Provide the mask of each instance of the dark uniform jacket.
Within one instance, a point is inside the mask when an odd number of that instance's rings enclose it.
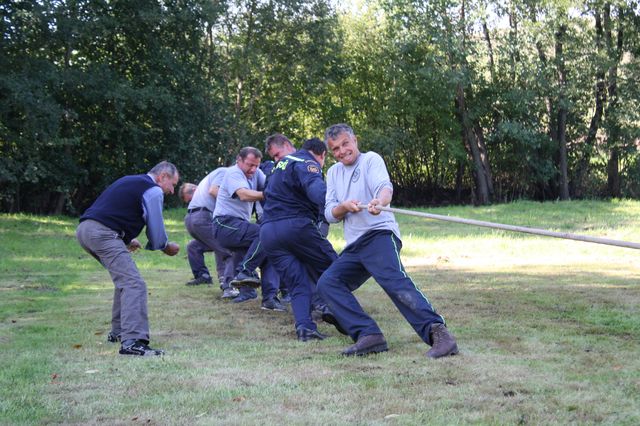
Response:
[[[267,186],[264,192],[265,198],[264,215],[261,223],[283,219],[298,218],[307,218],[315,223],[318,218],[318,212],[324,210],[326,191],[326,185],[324,181],[320,165],[308,151],[300,150],[282,158],[275,166],[269,176]]]

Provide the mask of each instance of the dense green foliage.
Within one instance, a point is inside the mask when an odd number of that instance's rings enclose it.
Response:
[[[354,126],[365,150],[373,149],[384,155],[396,187],[396,201],[402,204],[454,202],[486,203],[522,198],[640,197],[640,95],[639,88],[640,17],[638,1],[422,0],[372,0],[344,12],[328,0],[90,0],[0,0],[0,210],[74,214],[84,209],[106,185],[121,175],[142,172],[164,158],[177,164],[185,181],[198,181],[207,171],[232,160],[239,146],[261,146],[266,135],[279,130],[296,141],[321,134],[327,125],[345,120]]]

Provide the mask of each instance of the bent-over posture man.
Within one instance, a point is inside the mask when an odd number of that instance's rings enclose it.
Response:
[[[262,309],[276,311],[287,311],[277,298],[278,284],[278,274],[268,260],[259,240],[259,225],[250,222],[251,215],[254,203],[264,199],[263,192],[265,181],[265,174],[259,169],[262,153],[255,147],[245,147],[240,150],[236,160],[236,165],[229,167],[218,191],[216,205],[214,213],[214,236],[222,245],[230,250],[243,252],[244,256],[242,260],[236,268],[236,275],[230,284],[239,286],[240,293],[232,302],[241,303],[258,297],[256,291],[253,287],[262,287]],[[258,266],[261,270],[262,276],[258,277],[255,271]]]
[[[315,280],[310,276],[319,277],[338,256],[329,241],[323,236],[315,225],[319,209],[324,207],[326,191],[326,186],[322,176],[322,169],[326,153],[326,145],[320,140],[316,138],[305,141],[301,150],[280,157],[270,176],[268,185],[264,193],[266,199],[260,234],[260,239],[269,258],[278,272],[282,281],[288,283],[292,298],[291,303],[295,320],[295,327],[298,340],[303,341],[314,339],[322,340],[326,337],[319,332],[311,316],[312,306],[312,297],[315,290]],[[322,318],[328,321],[329,312]]]
[[[162,355],[164,351],[148,347],[150,338],[147,308],[147,287],[129,253],[141,247],[137,237],[145,226],[148,243],[145,248],[149,250],[161,250],[170,257],[176,255],[179,250],[178,244],[168,241],[162,216],[163,198],[164,194],[172,194],[179,179],[179,174],[175,166],[168,162],[160,162],[146,174],[126,176],[119,179],[109,186],[82,215],[76,233],[80,245],[106,268],[110,274],[115,287],[112,310],[112,327],[107,339],[111,342],[121,341],[120,355]]]
[[[351,127],[345,124],[338,124],[328,128],[325,133],[325,141],[338,162],[328,170],[325,215],[329,223],[343,221],[346,246],[336,261],[324,272],[318,283],[318,290],[341,325],[356,342],[341,353],[348,356],[380,352],[388,350],[386,341],[376,322],[366,314],[352,293],[371,276],[376,280],[423,341],[433,347],[427,353],[428,357],[437,358],[458,353],[456,341],[446,328],[443,318],[435,312],[429,301],[407,274],[400,260],[400,251],[402,244],[398,225],[393,214],[379,210],[376,206],[388,206],[392,199],[393,188],[383,159],[374,152],[361,153],[358,148],[357,139]],[[367,212],[357,206],[361,203],[368,203]]]
[[[187,258],[194,278],[186,283],[187,286],[195,286],[203,284],[212,285],[212,279],[208,268],[205,263],[205,252],[212,252],[206,245],[195,239],[187,243]],[[191,201],[198,186],[192,183],[185,183],[180,186],[178,194],[182,201],[188,205]],[[222,271],[220,267],[216,262],[219,282],[222,282]]]
[[[223,291],[222,298],[235,298],[238,294],[238,290],[231,286],[230,282],[234,275],[235,266],[242,258],[241,253],[232,251],[226,248],[214,237],[213,214],[216,204],[217,193],[227,171],[227,167],[220,167],[210,173],[200,181],[188,206],[187,214],[185,218],[185,225],[189,234],[209,250],[214,252],[220,286]],[[189,260],[192,270],[205,270],[204,256],[190,257]]]

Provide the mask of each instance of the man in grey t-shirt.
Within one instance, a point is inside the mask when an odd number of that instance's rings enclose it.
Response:
[[[266,254],[261,247],[259,239],[259,225],[250,222],[251,215],[254,203],[264,200],[262,191],[265,184],[265,175],[259,168],[262,153],[256,148],[250,147],[244,147],[239,152],[235,165],[228,168],[218,192],[214,215],[214,236],[224,247],[233,251],[241,251],[246,254],[236,269],[236,275],[230,284],[240,287],[240,294],[233,301],[238,304],[258,297],[254,287],[262,286],[262,310],[285,311],[286,309],[277,298],[277,294],[279,283],[278,274],[268,260]],[[258,277],[255,271],[258,266],[261,270],[262,276]]]
[[[376,206],[387,206],[391,202],[393,190],[383,158],[373,152],[361,153],[358,148],[357,140],[351,127],[345,124],[338,124],[328,128],[325,133],[325,140],[330,150],[338,162],[328,170],[325,216],[330,223],[343,222],[345,240],[347,244],[337,260],[325,271],[318,282],[318,290],[340,324],[356,343],[342,351],[344,356],[361,355],[386,351],[388,347],[382,332],[374,320],[366,314],[352,293],[371,277],[376,280],[423,341],[433,347],[426,353],[429,358],[437,358],[458,353],[456,341],[446,328],[443,318],[435,312],[429,301],[407,274],[400,260],[400,251],[402,244],[398,225],[392,213],[379,210]],[[362,203],[368,203],[366,211],[358,206]]]
[[[229,284],[233,277],[235,265],[241,260],[243,254],[233,252],[225,247],[214,237],[213,220],[213,212],[215,208],[218,189],[227,171],[227,167],[219,167],[210,173],[201,180],[193,194],[189,203],[185,223],[188,233],[201,245],[195,245],[194,249],[202,245],[209,251],[213,251],[215,256],[217,270],[221,288],[223,291],[222,298],[235,298],[239,292]],[[199,276],[188,284],[196,284],[201,281],[212,283],[204,262],[204,255],[192,256],[192,243],[188,244],[188,254],[189,262],[195,275],[197,270],[201,272]]]

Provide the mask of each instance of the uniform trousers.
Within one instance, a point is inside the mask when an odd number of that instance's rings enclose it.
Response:
[[[98,260],[109,273],[114,284],[114,292],[112,308],[112,319],[111,332],[115,335],[119,335],[122,341],[133,339],[149,341],[149,328],[147,306],[147,287],[131,255],[122,239],[122,235],[97,221],[85,220],[79,224],[75,233],[82,248]]]
[[[234,253],[230,250],[222,245],[214,236],[214,230],[212,213],[206,210],[201,210],[189,213],[185,217],[185,226],[190,235],[200,244],[195,244],[189,243],[187,247],[188,257],[190,265],[195,277],[201,276],[203,271],[208,272],[204,260],[204,251],[211,251],[215,252],[216,267],[220,283],[223,289],[227,288],[234,275],[234,269],[237,264],[242,258],[242,253]],[[207,249],[202,252],[202,248]],[[195,275],[197,270],[199,275]]]
[[[303,218],[294,218],[267,222],[262,225],[260,231],[260,239],[268,256],[278,273],[282,281],[287,283],[291,294],[291,304],[295,320],[296,329],[301,326],[306,328],[315,330],[316,326],[311,317],[312,301],[316,286],[315,281],[312,277],[319,277],[331,264],[338,256],[328,240],[322,236],[312,220]]]
[[[366,233],[345,248],[336,261],[323,273],[318,283],[318,291],[338,321],[355,342],[362,336],[382,333],[375,321],[364,311],[352,292],[359,288],[368,278],[373,277],[383,289],[401,313],[424,342],[431,345],[430,330],[433,323],[444,323],[444,319],[436,313],[428,299],[416,286],[406,272],[400,259],[401,240],[390,231],[384,230],[374,230]]]
[[[278,275],[273,266],[268,260],[259,238],[260,226],[254,223],[232,216],[219,216],[214,219],[214,237],[227,249],[244,254],[242,261],[238,264],[235,270],[236,274],[242,271],[253,272],[259,267],[261,271],[261,277],[262,299],[266,300],[276,297],[279,286]],[[255,290],[243,285],[240,289],[240,294],[255,294]]]

